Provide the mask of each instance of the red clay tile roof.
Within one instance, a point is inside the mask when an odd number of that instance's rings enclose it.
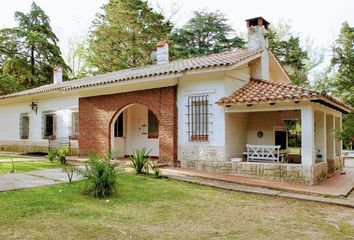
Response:
[[[349,111],[349,112],[354,110],[353,107],[350,106],[323,92],[319,92],[315,90],[305,87],[298,86],[285,83],[276,82],[272,81],[268,81],[257,79],[251,79],[249,83],[248,83],[240,89],[236,91],[230,96],[219,99],[216,103],[221,105],[244,104],[269,103],[287,101],[291,100],[295,101],[308,99],[309,100],[321,100],[325,99],[343,107]]]
[[[213,67],[230,66],[257,55],[263,51],[261,50],[255,50],[244,49],[240,50],[236,50],[198,57],[180,60],[172,61],[166,64],[154,65],[122,70],[99,75],[91,76],[76,80],[66,81],[62,83],[46,85],[36,88],[15,93],[7,95],[0,96],[0,100],[2,99],[14,97],[23,96],[55,91],[64,91],[107,84],[131,80],[172,74],[176,74],[192,70],[212,68]]]

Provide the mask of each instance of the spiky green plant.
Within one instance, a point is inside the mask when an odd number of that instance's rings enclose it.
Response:
[[[51,162],[55,161],[54,160],[57,156],[57,152],[53,150],[49,150],[46,157],[47,157],[47,159]]]
[[[148,153],[145,147],[141,149],[134,149],[132,152],[131,157],[130,155],[131,162],[130,166],[134,169],[137,174],[141,174],[146,172],[147,171],[149,158],[148,156],[151,151],[151,149]]]
[[[157,178],[161,178],[162,177],[162,173],[160,169],[160,167],[157,163],[157,161],[151,161],[150,160],[149,165],[153,171],[154,172],[154,176]]]
[[[71,150],[70,146],[66,145],[65,146],[61,146],[56,152],[57,155],[61,164],[65,165],[66,163],[66,159],[68,155],[69,155]]]
[[[117,173],[115,169],[116,164],[110,162],[111,159],[111,155],[107,153],[101,158],[97,155],[90,156],[89,160],[85,168],[82,172],[85,184],[85,185],[82,191],[89,194],[93,197],[102,198],[106,198],[114,194],[117,190]]]

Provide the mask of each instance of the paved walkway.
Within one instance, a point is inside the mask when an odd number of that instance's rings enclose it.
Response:
[[[216,173],[198,170],[181,168],[164,168],[162,172],[166,175],[171,174],[175,175],[190,176],[205,178],[209,179],[241,184],[245,185],[268,188],[276,190],[300,193],[311,194],[315,194],[329,196],[347,196],[354,187],[354,168],[346,168],[345,170],[346,174],[342,175],[339,173],[330,178],[325,180],[319,184],[312,186],[283,182],[274,181],[258,179],[250,177],[230,174]]]
[[[215,187],[227,190],[243,192],[257,194],[290,198],[302,200],[312,201],[325,203],[338,205],[348,207],[354,208],[354,196],[350,195],[348,198],[342,197],[331,197],[329,198],[325,196],[315,195],[310,195],[307,193],[298,193],[286,191],[285,189],[273,189],[265,187],[253,185],[249,185],[228,180],[226,182],[224,178],[217,179],[215,176],[209,177],[205,174],[197,173],[193,175],[191,171],[184,171],[187,169],[173,168],[165,168],[161,170],[165,176],[174,179],[194,183],[200,184],[201,185]],[[216,174],[219,175],[229,175],[227,174]],[[214,175],[213,173],[210,174]]]
[[[41,186],[52,185],[61,183],[68,182],[67,174],[61,170],[63,169],[47,169],[49,170],[32,171],[23,173],[7,174],[0,175],[0,192],[5,191],[21,189],[37,187]],[[73,182],[80,178],[74,173]]]

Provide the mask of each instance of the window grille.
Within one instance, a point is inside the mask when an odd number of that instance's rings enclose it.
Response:
[[[28,139],[29,137],[29,116],[26,114],[21,114],[20,117],[20,139]]]
[[[209,108],[208,95],[203,95],[201,96],[192,96],[188,97],[188,106],[187,104],[188,110],[188,129],[189,141],[194,142],[209,142]]]
[[[148,110],[148,138],[158,138],[159,134],[159,123],[157,118],[154,113],[150,110]]]

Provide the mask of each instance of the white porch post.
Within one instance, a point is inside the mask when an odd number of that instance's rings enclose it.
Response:
[[[327,160],[326,147],[326,115],[325,113],[320,111],[316,111],[315,114],[315,142],[316,148],[315,150],[317,155],[318,151],[319,149],[322,156],[322,160],[325,161]]]
[[[313,109],[311,105],[301,106],[301,118],[302,136],[301,141],[302,139],[301,146],[302,144],[301,150],[301,154],[302,164],[304,165],[311,166],[315,164],[315,155],[314,122],[314,113]]]
[[[327,159],[332,160],[336,159],[335,158],[335,136],[333,131],[334,131],[335,122],[335,118],[333,115],[327,114],[326,119],[326,127],[327,133],[326,131],[327,139]]]
[[[340,140],[336,138],[335,137],[336,147],[336,156],[342,156],[342,140]],[[342,121],[341,117],[335,117],[335,129],[341,131],[342,129]]]

